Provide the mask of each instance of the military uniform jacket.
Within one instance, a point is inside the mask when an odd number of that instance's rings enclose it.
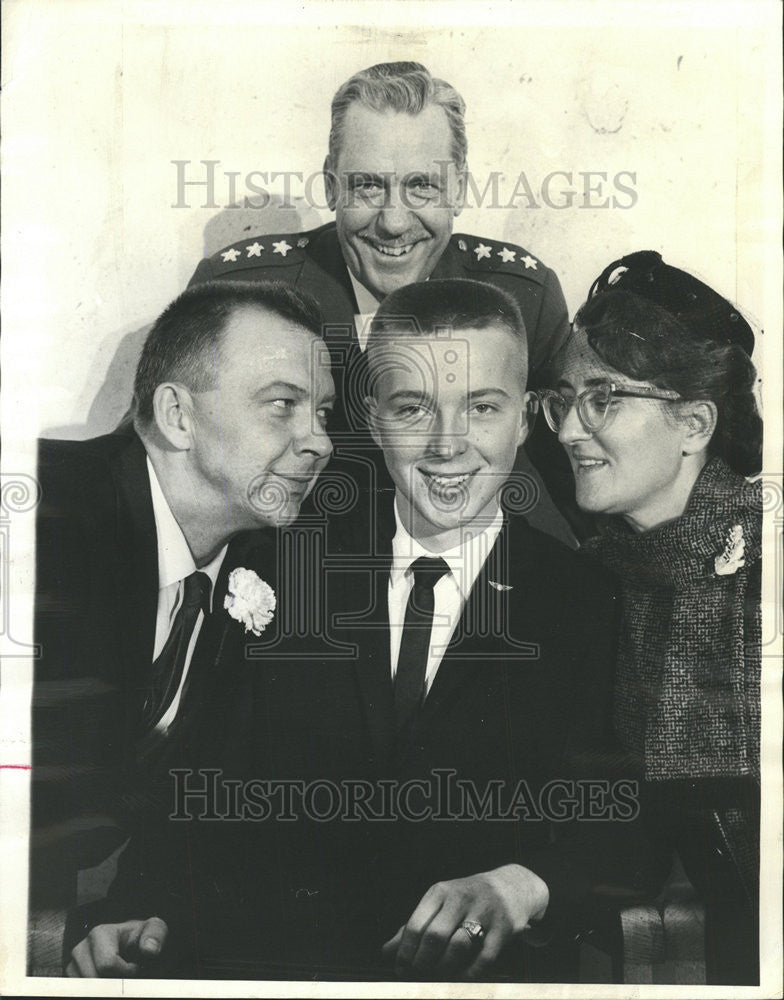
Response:
[[[332,222],[309,232],[298,234],[256,236],[236,243],[201,261],[189,285],[214,280],[282,280],[313,296],[320,305],[327,324],[327,342],[343,328],[353,332],[353,319],[358,310],[349,275],[338,240],[336,225]],[[564,342],[569,332],[568,314],[562,290],[556,273],[522,247],[466,234],[453,234],[431,277],[435,279],[464,278],[490,283],[506,292],[517,302],[524,320],[528,337],[530,371],[536,374]]]

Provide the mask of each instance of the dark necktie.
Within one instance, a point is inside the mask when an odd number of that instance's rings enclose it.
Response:
[[[143,709],[143,728],[146,733],[155,727],[171,703],[179,687],[182,677],[189,645],[200,610],[209,611],[208,602],[211,584],[209,577],[204,573],[196,571],[184,580],[184,590],[182,603],[175,617],[168,637],[161,652],[152,664],[149,686]]]
[[[406,607],[394,686],[394,699],[396,727],[399,733],[412,725],[423,699],[434,608],[434,586],[442,576],[449,572],[448,564],[441,558],[420,557],[411,565],[414,581]]]

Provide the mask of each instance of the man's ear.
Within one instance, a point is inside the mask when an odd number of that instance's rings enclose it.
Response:
[[[334,171],[330,156],[327,155],[324,162],[323,169],[324,182],[328,206],[331,211],[335,211],[337,201],[339,194],[339,182],[336,174]]]
[[[367,422],[369,431],[374,442],[379,448],[383,450],[378,427],[378,403],[374,396],[368,394],[364,399]]]
[[[518,434],[517,445],[519,447],[526,441],[533,428],[539,408],[539,398],[536,392],[528,390],[524,395],[524,407],[521,413],[521,422]]]
[[[467,190],[468,166],[466,162],[463,168],[457,171],[455,201],[453,208],[453,216],[456,217],[460,214],[465,206],[466,195]]]
[[[716,404],[709,400],[697,400],[682,404],[679,416],[683,427],[682,452],[683,456],[697,454],[707,448],[716,428],[718,416]]]
[[[188,450],[192,447],[194,423],[192,400],[189,391],[179,383],[162,383],[156,387],[153,397],[153,419],[158,430],[175,450]]]

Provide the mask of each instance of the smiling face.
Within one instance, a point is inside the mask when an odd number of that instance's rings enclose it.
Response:
[[[429,277],[450,239],[454,218],[462,208],[464,180],[452,160],[452,136],[446,113],[437,105],[429,105],[418,115],[392,111],[377,112],[356,101],[347,110],[337,163],[327,163],[330,207],[336,211],[337,232],[344,258],[353,275],[380,300],[397,288]]]
[[[205,392],[192,392],[193,444],[189,453],[190,485],[206,511],[217,512],[227,534],[264,525],[282,526],[294,520],[304,499],[329,458],[332,447],[325,430],[326,417],[334,401],[334,387],[328,366],[319,361],[327,356],[325,344],[307,330],[261,308],[237,308],[228,321],[217,351],[214,388]]]
[[[513,468],[517,451],[527,435],[527,407],[531,395],[525,391],[525,356],[519,340],[501,325],[478,329],[458,330],[449,338],[427,336],[386,340],[375,348],[372,364],[377,377],[374,399],[369,400],[371,432],[381,449],[396,489],[397,509],[408,532],[432,551],[443,551],[460,543],[464,532],[481,516],[477,531],[486,527],[486,518],[498,510],[497,495]]]
[[[569,457],[575,477],[577,503],[584,510],[595,513],[623,515],[637,530],[644,530],[681,515],[696,475],[693,447],[689,442],[688,428],[668,402],[637,398],[614,398],[610,405],[605,425],[597,432],[588,431],[579,418],[575,405],[568,411],[558,436]],[[564,355],[556,388],[568,402],[600,380],[609,380],[629,389],[642,386],[650,388],[650,383],[633,380],[605,364],[589,345],[583,330],[577,328]]]

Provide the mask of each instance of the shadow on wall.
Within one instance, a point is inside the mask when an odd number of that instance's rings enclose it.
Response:
[[[110,345],[115,342],[105,379],[92,402],[86,401],[89,407],[85,422],[47,427],[40,433],[43,437],[81,440],[107,433],[113,430],[127,413],[131,403],[134,375],[142,347],[154,321],[154,316],[147,324],[125,335],[117,342],[117,333],[106,337]],[[211,256],[226,246],[254,235],[298,233],[316,228],[326,221],[303,198],[294,198],[284,203],[282,196],[272,194],[264,208],[228,207],[207,221],[203,235],[203,256]],[[195,269],[199,260],[193,260],[191,271]]]

